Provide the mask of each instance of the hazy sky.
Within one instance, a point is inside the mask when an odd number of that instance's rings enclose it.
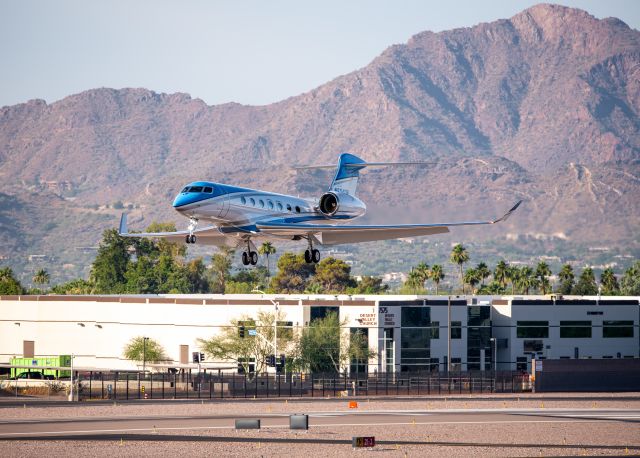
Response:
[[[382,1],[372,0],[326,0],[313,2],[296,0],[217,1],[119,0],[99,1],[77,0],[0,0],[0,107],[42,97],[49,103],[84,90],[99,87],[143,87],[160,92],[186,92],[211,104],[234,101],[245,104],[266,104],[305,92],[338,76],[364,66],[390,45],[405,42],[413,35],[425,30],[440,31],[509,17],[538,2],[525,0]],[[574,0],[557,2],[584,9],[599,18],[614,16],[640,30],[640,0]]]

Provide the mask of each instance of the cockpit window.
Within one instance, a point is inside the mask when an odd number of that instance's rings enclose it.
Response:
[[[188,192],[193,193],[198,193],[202,192],[203,188],[202,186],[194,186],[190,187]]]
[[[203,192],[206,193],[212,193],[213,191],[212,187],[204,187]]]
[[[182,190],[181,192],[184,193],[188,192],[189,187],[188,186],[183,189]]]

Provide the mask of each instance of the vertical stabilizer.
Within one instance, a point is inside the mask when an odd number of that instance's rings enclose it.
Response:
[[[359,173],[366,165],[365,161],[354,155],[349,153],[342,153],[339,157],[336,173],[329,189],[331,191],[348,194],[355,197],[359,177]],[[363,164],[362,166],[358,166],[357,164]]]

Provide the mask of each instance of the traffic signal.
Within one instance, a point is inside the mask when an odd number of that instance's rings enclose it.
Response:
[[[267,365],[270,367],[275,367],[275,362],[276,358],[275,355],[268,355],[267,358]]]
[[[200,354],[199,352],[193,352],[192,355],[193,363],[199,363],[200,359],[199,360]]]
[[[245,336],[245,326],[241,326],[243,325],[239,326],[239,336],[240,338],[244,338]]]
[[[200,362],[204,362],[205,360],[205,355],[202,351],[200,354]]]

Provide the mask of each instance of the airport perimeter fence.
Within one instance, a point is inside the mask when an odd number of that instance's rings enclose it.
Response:
[[[482,373],[442,373],[420,372],[379,374],[358,377],[341,374],[304,374],[256,375],[252,377],[209,370],[198,373],[187,372],[178,373],[96,372],[78,374],[79,400],[192,399],[265,398],[323,397],[380,396],[418,396],[460,394],[505,393],[518,393],[532,390],[528,374],[516,372]]]

